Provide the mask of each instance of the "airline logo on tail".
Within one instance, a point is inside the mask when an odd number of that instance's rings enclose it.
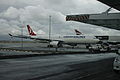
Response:
[[[31,28],[28,24],[27,26],[29,34],[29,35],[34,36],[36,36],[36,34]]]
[[[82,33],[76,29],[75,30],[76,35],[82,35]]]

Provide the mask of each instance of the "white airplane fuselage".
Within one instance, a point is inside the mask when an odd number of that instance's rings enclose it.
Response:
[[[97,43],[101,40],[95,38],[94,36],[90,36],[78,35],[68,35],[66,36],[51,36],[50,40],[51,39],[53,41],[63,41],[61,42],[68,44],[66,43],[70,44],[68,43],[75,44],[90,44]],[[47,36],[36,36],[33,38],[38,37],[42,39],[49,39],[49,37]]]
[[[91,43],[95,43],[99,42],[99,39],[94,38],[96,37],[90,36],[84,36],[77,35],[73,36],[63,36],[63,41],[66,43],[73,43],[80,44],[84,43],[86,44],[89,43],[87,44]]]

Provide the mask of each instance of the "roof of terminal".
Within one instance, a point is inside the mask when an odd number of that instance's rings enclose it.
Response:
[[[97,0],[107,5],[120,11],[120,0]]]

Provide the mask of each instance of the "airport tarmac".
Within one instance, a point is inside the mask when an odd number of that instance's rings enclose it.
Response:
[[[115,53],[104,54],[104,53],[102,54],[86,54],[64,55],[41,56],[35,57],[22,58],[10,59],[4,59],[0,60],[0,80],[119,80],[120,76],[117,75],[113,72],[112,67],[113,60],[116,55]]]
[[[29,42],[23,42],[23,44],[20,40],[19,42],[0,42],[0,47],[3,48],[8,48],[21,47],[34,47],[32,46],[37,47],[46,47],[47,45],[47,43],[46,43],[32,42],[33,41]]]
[[[9,56],[18,55],[16,56],[21,55],[29,55],[40,54],[44,55],[42,54],[52,54],[54,51],[55,55],[57,53],[66,53],[77,52],[75,53],[80,52],[89,52],[89,50],[85,48],[85,45],[79,45],[74,48],[70,46],[65,47],[61,48],[49,48],[47,47],[48,43],[44,43],[32,42],[23,42],[23,46],[21,43],[22,42],[0,42],[0,57],[3,56]]]
[[[112,68],[113,58],[117,55],[114,53],[102,53],[98,54],[84,53],[87,52],[89,51],[84,47],[86,46],[80,45],[74,48],[70,47],[64,48],[48,48],[44,47],[48,44],[44,43],[25,43],[23,44],[23,48],[21,48],[21,43],[0,43],[0,48],[1,46],[0,52],[0,56],[5,56],[18,55],[16,56],[22,55],[47,54],[57,54],[53,52],[59,52],[59,55],[51,55],[31,57],[24,58],[4,59],[0,59],[0,80],[94,80],[115,80],[113,79],[118,80],[119,78],[119,76],[113,73]],[[73,54],[68,54],[62,55],[61,53],[63,52],[70,52]],[[76,52],[80,52],[79,54],[74,53]],[[34,51],[38,51],[39,52],[34,52]],[[52,53],[49,51],[53,51]],[[44,45],[44,46],[41,45],[45,44]],[[83,53],[82,53],[83,51],[85,52]],[[102,74],[105,73],[105,75]],[[13,49],[15,50],[10,50]],[[21,50],[23,51],[18,51]],[[20,50],[17,50],[18,49]],[[48,52],[45,52],[46,51]]]
[[[40,48],[38,47],[44,47],[42,48],[47,47],[48,43],[44,43],[34,42],[35,41],[31,42],[33,41],[29,42],[23,42],[23,44],[20,40],[19,42],[0,42],[0,48],[10,48],[23,47],[32,47],[32,48],[36,47]],[[84,44],[82,45],[75,46],[75,48],[86,48],[86,46]],[[63,45],[66,47],[71,48],[72,46],[67,45]]]

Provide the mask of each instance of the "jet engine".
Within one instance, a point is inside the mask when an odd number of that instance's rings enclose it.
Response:
[[[49,45],[47,46],[50,47],[62,47],[62,42],[60,41],[51,41]]]

